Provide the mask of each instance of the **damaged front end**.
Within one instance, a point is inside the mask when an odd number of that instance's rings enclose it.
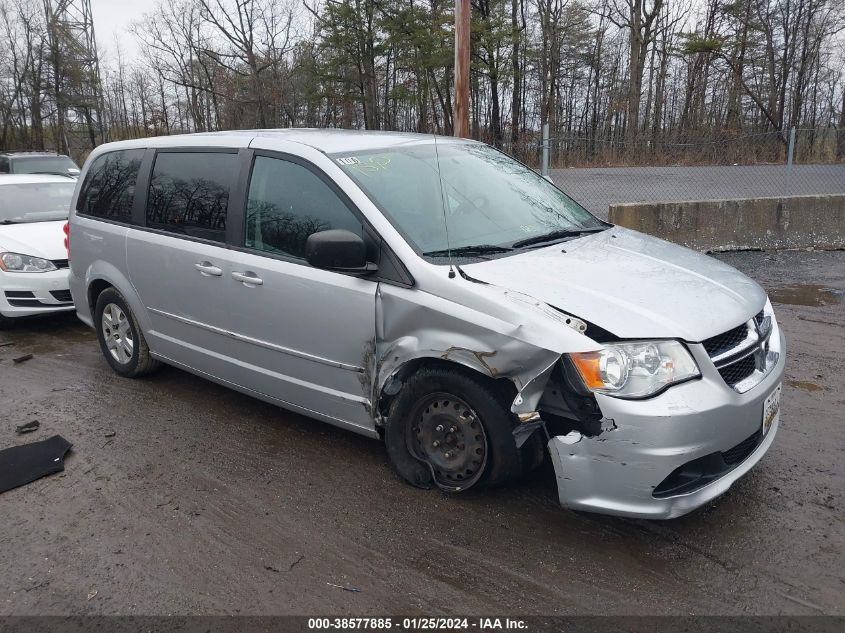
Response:
[[[639,398],[613,395],[587,387],[582,370],[572,359],[594,355],[607,348],[644,345],[616,339],[613,334],[519,292],[483,283],[461,274],[453,285],[455,296],[434,296],[395,286],[380,286],[376,300],[376,336],[368,378],[373,418],[377,429],[386,425],[390,402],[400,392],[403,382],[426,362],[455,363],[491,378],[501,386],[519,423],[512,434],[518,448],[536,433],[542,433],[555,469],[560,501],[564,507],[602,513],[649,518],[670,518],[684,514],[723,493],[731,484],[754,465],[767,450],[777,429],[776,419],[765,438],[760,434],[760,414],[766,397],[776,388],[783,375],[783,357],[754,390],[743,394],[727,388],[701,344],[682,344],[696,372]],[[410,465],[419,469],[420,483],[429,479],[419,464]]]
[[[494,379],[505,379],[514,393],[511,410],[524,422],[533,422],[548,381],[562,354],[571,351],[590,351],[598,345],[585,335],[587,325],[579,319],[562,313],[526,295],[464,279],[459,283],[462,289],[460,302],[427,294],[423,295],[395,286],[380,286],[376,299],[376,334],[371,399],[376,405],[374,415],[377,426],[384,424],[385,400],[398,392],[402,382],[415,368],[420,361],[440,360],[461,365]],[[469,301],[473,294],[476,302]]]
[[[767,421],[765,416],[773,395],[777,396],[784,369],[784,355],[780,355],[756,389],[743,393],[728,388],[701,344],[688,346],[702,372],[697,378],[674,385],[652,397],[632,399],[584,391],[568,357],[564,357],[549,382],[539,407],[549,433],[548,447],[555,470],[561,504],[568,508],[607,514],[654,519],[668,519],[681,516],[720,496],[762,458],[776,435],[780,421],[776,413]],[[778,331],[778,350],[784,347],[783,337]]]
[[[539,405],[549,381],[563,354],[572,351],[587,351],[597,348],[597,343],[585,335],[587,324],[575,317],[560,312],[524,294],[477,282],[461,274],[448,289],[454,289],[455,296],[438,296],[395,286],[381,285],[376,296],[376,336],[373,349],[367,352],[369,369],[361,382],[370,386],[371,412],[377,429],[386,429],[392,402],[401,391],[403,383],[423,367],[440,366],[460,366],[487,377],[519,421],[514,433],[514,441],[518,449],[535,433],[542,432],[543,421],[539,412]],[[399,474],[412,483],[423,484],[429,475],[417,464],[411,463]],[[539,449],[544,442],[536,443],[536,437],[532,445]]]

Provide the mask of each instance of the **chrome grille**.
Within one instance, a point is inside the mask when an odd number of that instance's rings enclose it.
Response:
[[[744,393],[759,383],[777,361],[777,354],[769,351],[769,341],[773,328],[772,317],[761,311],[745,323],[716,336],[704,340],[702,344],[725,383],[739,393]]]

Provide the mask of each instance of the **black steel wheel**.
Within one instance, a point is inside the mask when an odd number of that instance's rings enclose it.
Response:
[[[488,446],[486,432],[475,410],[460,397],[444,392],[438,392],[420,400],[412,417],[412,423],[408,425],[408,448],[417,459],[430,465],[435,483],[444,490],[458,491],[473,486],[483,475],[487,460]]]
[[[403,479],[417,487],[429,487],[432,483],[442,490],[452,493],[505,484],[521,476],[528,466],[521,450],[517,448],[512,431],[518,421],[509,409],[509,398],[493,381],[464,368],[439,365],[422,368],[405,380],[399,393],[390,404],[385,432],[385,443],[392,466]]]

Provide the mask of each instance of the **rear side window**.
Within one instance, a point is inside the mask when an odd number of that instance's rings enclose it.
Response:
[[[98,157],[89,168],[81,189],[77,204],[77,211],[84,214],[106,219],[124,222],[130,222],[137,178],[145,149],[113,151]]]
[[[184,235],[219,242],[225,242],[226,218],[230,189],[238,171],[237,154],[217,152],[164,152],[157,154],[151,178],[146,217],[146,226]]]
[[[304,258],[306,240],[312,233],[332,229],[346,229],[361,236],[363,232],[362,224],[332,189],[313,172],[300,164],[284,160],[259,156],[255,160],[250,181],[246,220],[246,246],[270,253]]]

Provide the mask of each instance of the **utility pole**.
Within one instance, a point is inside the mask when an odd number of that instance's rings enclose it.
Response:
[[[103,98],[97,48],[94,33],[91,0],[43,0],[48,31],[53,89],[56,106],[56,145],[58,150],[73,153],[86,149],[93,149],[100,142],[105,141],[105,126],[102,119],[103,107]]]
[[[470,93],[469,89],[470,71],[470,23],[471,9],[470,0],[455,0],[455,43],[454,106],[453,110],[454,122],[453,130],[454,136],[468,138],[470,134],[469,119],[469,111]]]

